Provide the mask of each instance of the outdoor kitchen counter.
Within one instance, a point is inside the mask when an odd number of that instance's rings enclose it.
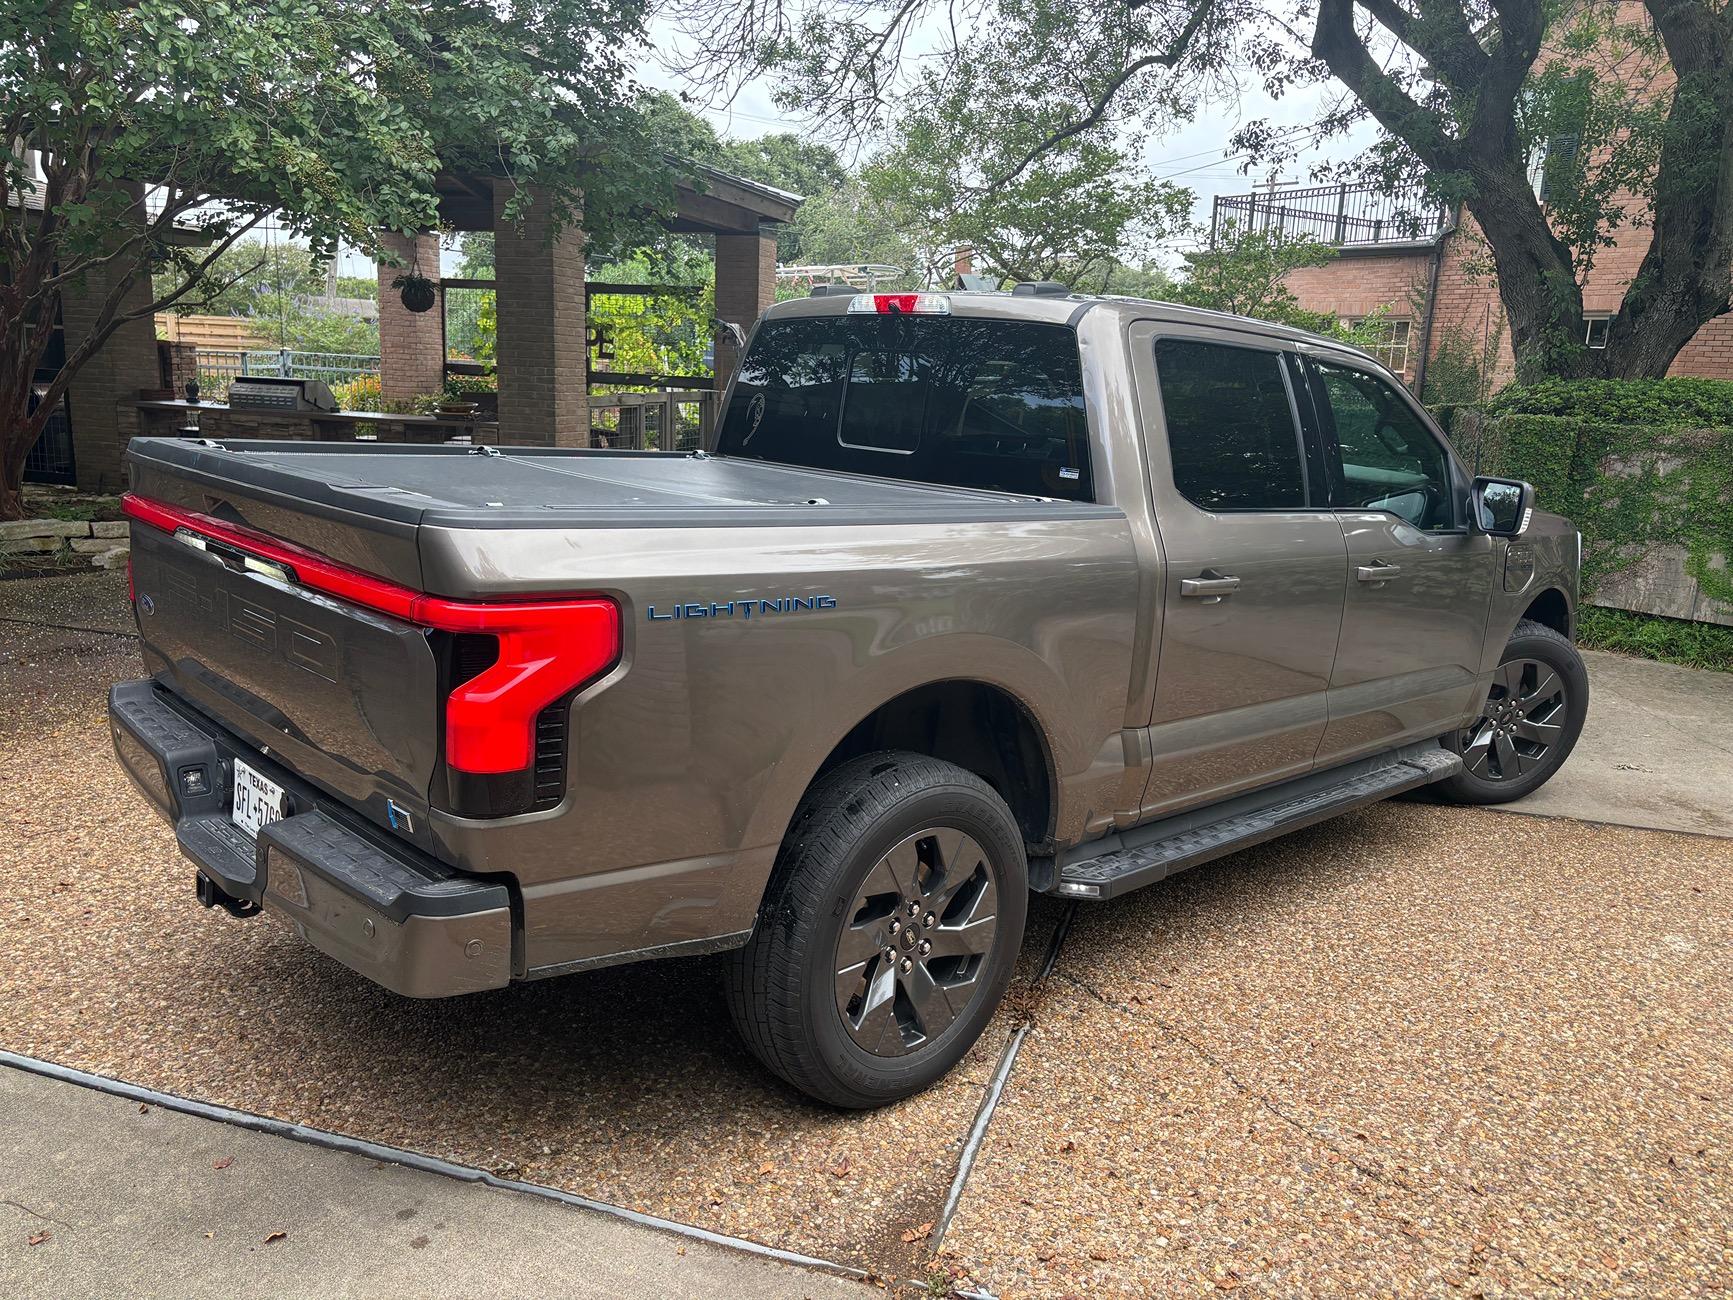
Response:
[[[499,427],[497,420],[488,419],[366,412],[283,411],[251,408],[233,409],[224,403],[177,400],[141,400],[134,403],[139,413],[138,434],[168,436],[195,422],[201,434],[210,437],[411,442],[443,442],[466,436],[479,444],[496,441]]]

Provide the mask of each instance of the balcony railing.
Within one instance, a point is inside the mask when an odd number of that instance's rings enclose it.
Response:
[[[1309,238],[1335,246],[1386,245],[1431,240],[1445,229],[1448,214],[1445,206],[1432,200],[1417,186],[1391,192],[1345,185],[1308,187],[1274,187],[1243,195],[1215,196],[1212,213],[1211,240],[1213,247],[1228,239],[1230,231],[1274,231],[1286,238]]]

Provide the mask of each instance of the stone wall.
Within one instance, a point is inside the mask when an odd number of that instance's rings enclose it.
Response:
[[[124,521],[85,522],[50,519],[0,522],[0,569],[27,564],[37,567],[62,567],[86,564],[105,569],[125,566],[130,554],[128,524]]]

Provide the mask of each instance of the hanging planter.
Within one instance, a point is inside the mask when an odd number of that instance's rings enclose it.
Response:
[[[437,290],[434,281],[415,270],[397,276],[391,286],[399,291],[401,301],[405,309],[413,313],[422,313],[430,310],[436,304]]]

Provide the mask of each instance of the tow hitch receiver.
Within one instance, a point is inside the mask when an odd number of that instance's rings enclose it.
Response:
[[[260,904],[231,895],[224,891],[211,879],[199,871],[196,875],[197,897],[205,907],[220,907],[236,918],[249,918],[261,912]]]

